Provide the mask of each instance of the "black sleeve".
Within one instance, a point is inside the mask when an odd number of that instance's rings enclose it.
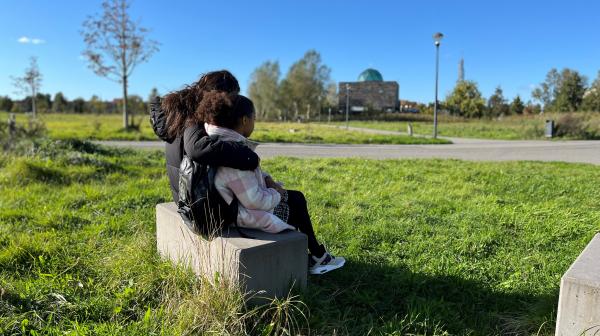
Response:
[[[152,126],[154,133],[162,140],[171,143],[174,139],[169,138],[167,132],[166,120],[166,116],[163,110],[162,110],[160,97],[155,97],[150,103],[150,122]]]
[[[191,159],[201,164],[205,164],[213,166],[224,166],[244,170],[253,170],[258,166],[259,158],[257,154],[249,148],[238,142],[222,141],[208,136],[202,126],[195,126],[186,128],[183,139],[185,152]]]

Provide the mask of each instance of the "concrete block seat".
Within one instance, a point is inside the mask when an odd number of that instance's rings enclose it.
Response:
[[[203,275],[213,278],[217,272],[240,286],[247,293],[265,292],[257,295],[270,298],[286,296],[292,285],[298,288],[305,288],[307,281],[307,236],[297,231],[286,231],[276,234],[267,233],[256,230],[243,229],[244,233],[255,239],[240,237],[237,231],[233,228],[224,231],[222,235],[209,241],[189,230],[178,213],[174,202],[160,204],[156,205],[156,225],[157,245],[159,253],[177,263],[181,263],[192,268],[196,274]]]
[[[596,234],[595,236],[563,276],[561,280],[559,302],[557,316],[556,335],[560,336],[581,335],[600,335],[600,234]]]

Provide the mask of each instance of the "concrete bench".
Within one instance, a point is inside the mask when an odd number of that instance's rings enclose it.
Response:
[[[209,241],[189,230],[178,213],[174,202],[158,204],[156,208],[156,224],[157,246],[159,253],[176,263],[191,267],[196,274],[206,276],[210,279],[214,279],[215,273],[240,286],[246,294],[259,293],[257,296],[270,298],[286,296],[292,286],[302,289],[306,287],[308,262],[306,235],[295,231],[287,231],[277,234],[271,234],[256,230],[242,229],[245,234],[256,239],[240,237],[236,229],[232,228],[225,230],[222,235]]]
[[[563,276],[561,280],[559,302],[557,315],[556,336],[583,335],[600,335],[600,233],[596,235]]]

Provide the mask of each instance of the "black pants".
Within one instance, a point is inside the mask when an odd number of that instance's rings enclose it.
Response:
[[[321,257],[325,252],[325,248],[318,243],[315,235],[308,211],[306,199],[302,192],[293,190],[288,190],[288,202],[290,213],[289,212],[288,224],[289,224],[295,227],[301,232],[307,235],[308,239],[308,248],[311,254],[317,257]]]

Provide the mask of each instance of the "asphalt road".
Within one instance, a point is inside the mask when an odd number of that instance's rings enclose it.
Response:
[[[323,157],[332,158],[355,157],[375,159],[430,158],[448,158],[479,161],[513,161],[520,160],[553,161],[588,163],[600,165],[600,141],[513,141],[466,139],[450,138],[455,143],[446,145],[348,145],[326,144],[297,144],[265,143],[258,146],[257,151],[262,158],[270,158],[278,156],[285,156],[306,158],[311,157]],[[164,149],[164,143],[159,141],[97,141],[97,143],[112,146],[126,147],[142,149]]]

